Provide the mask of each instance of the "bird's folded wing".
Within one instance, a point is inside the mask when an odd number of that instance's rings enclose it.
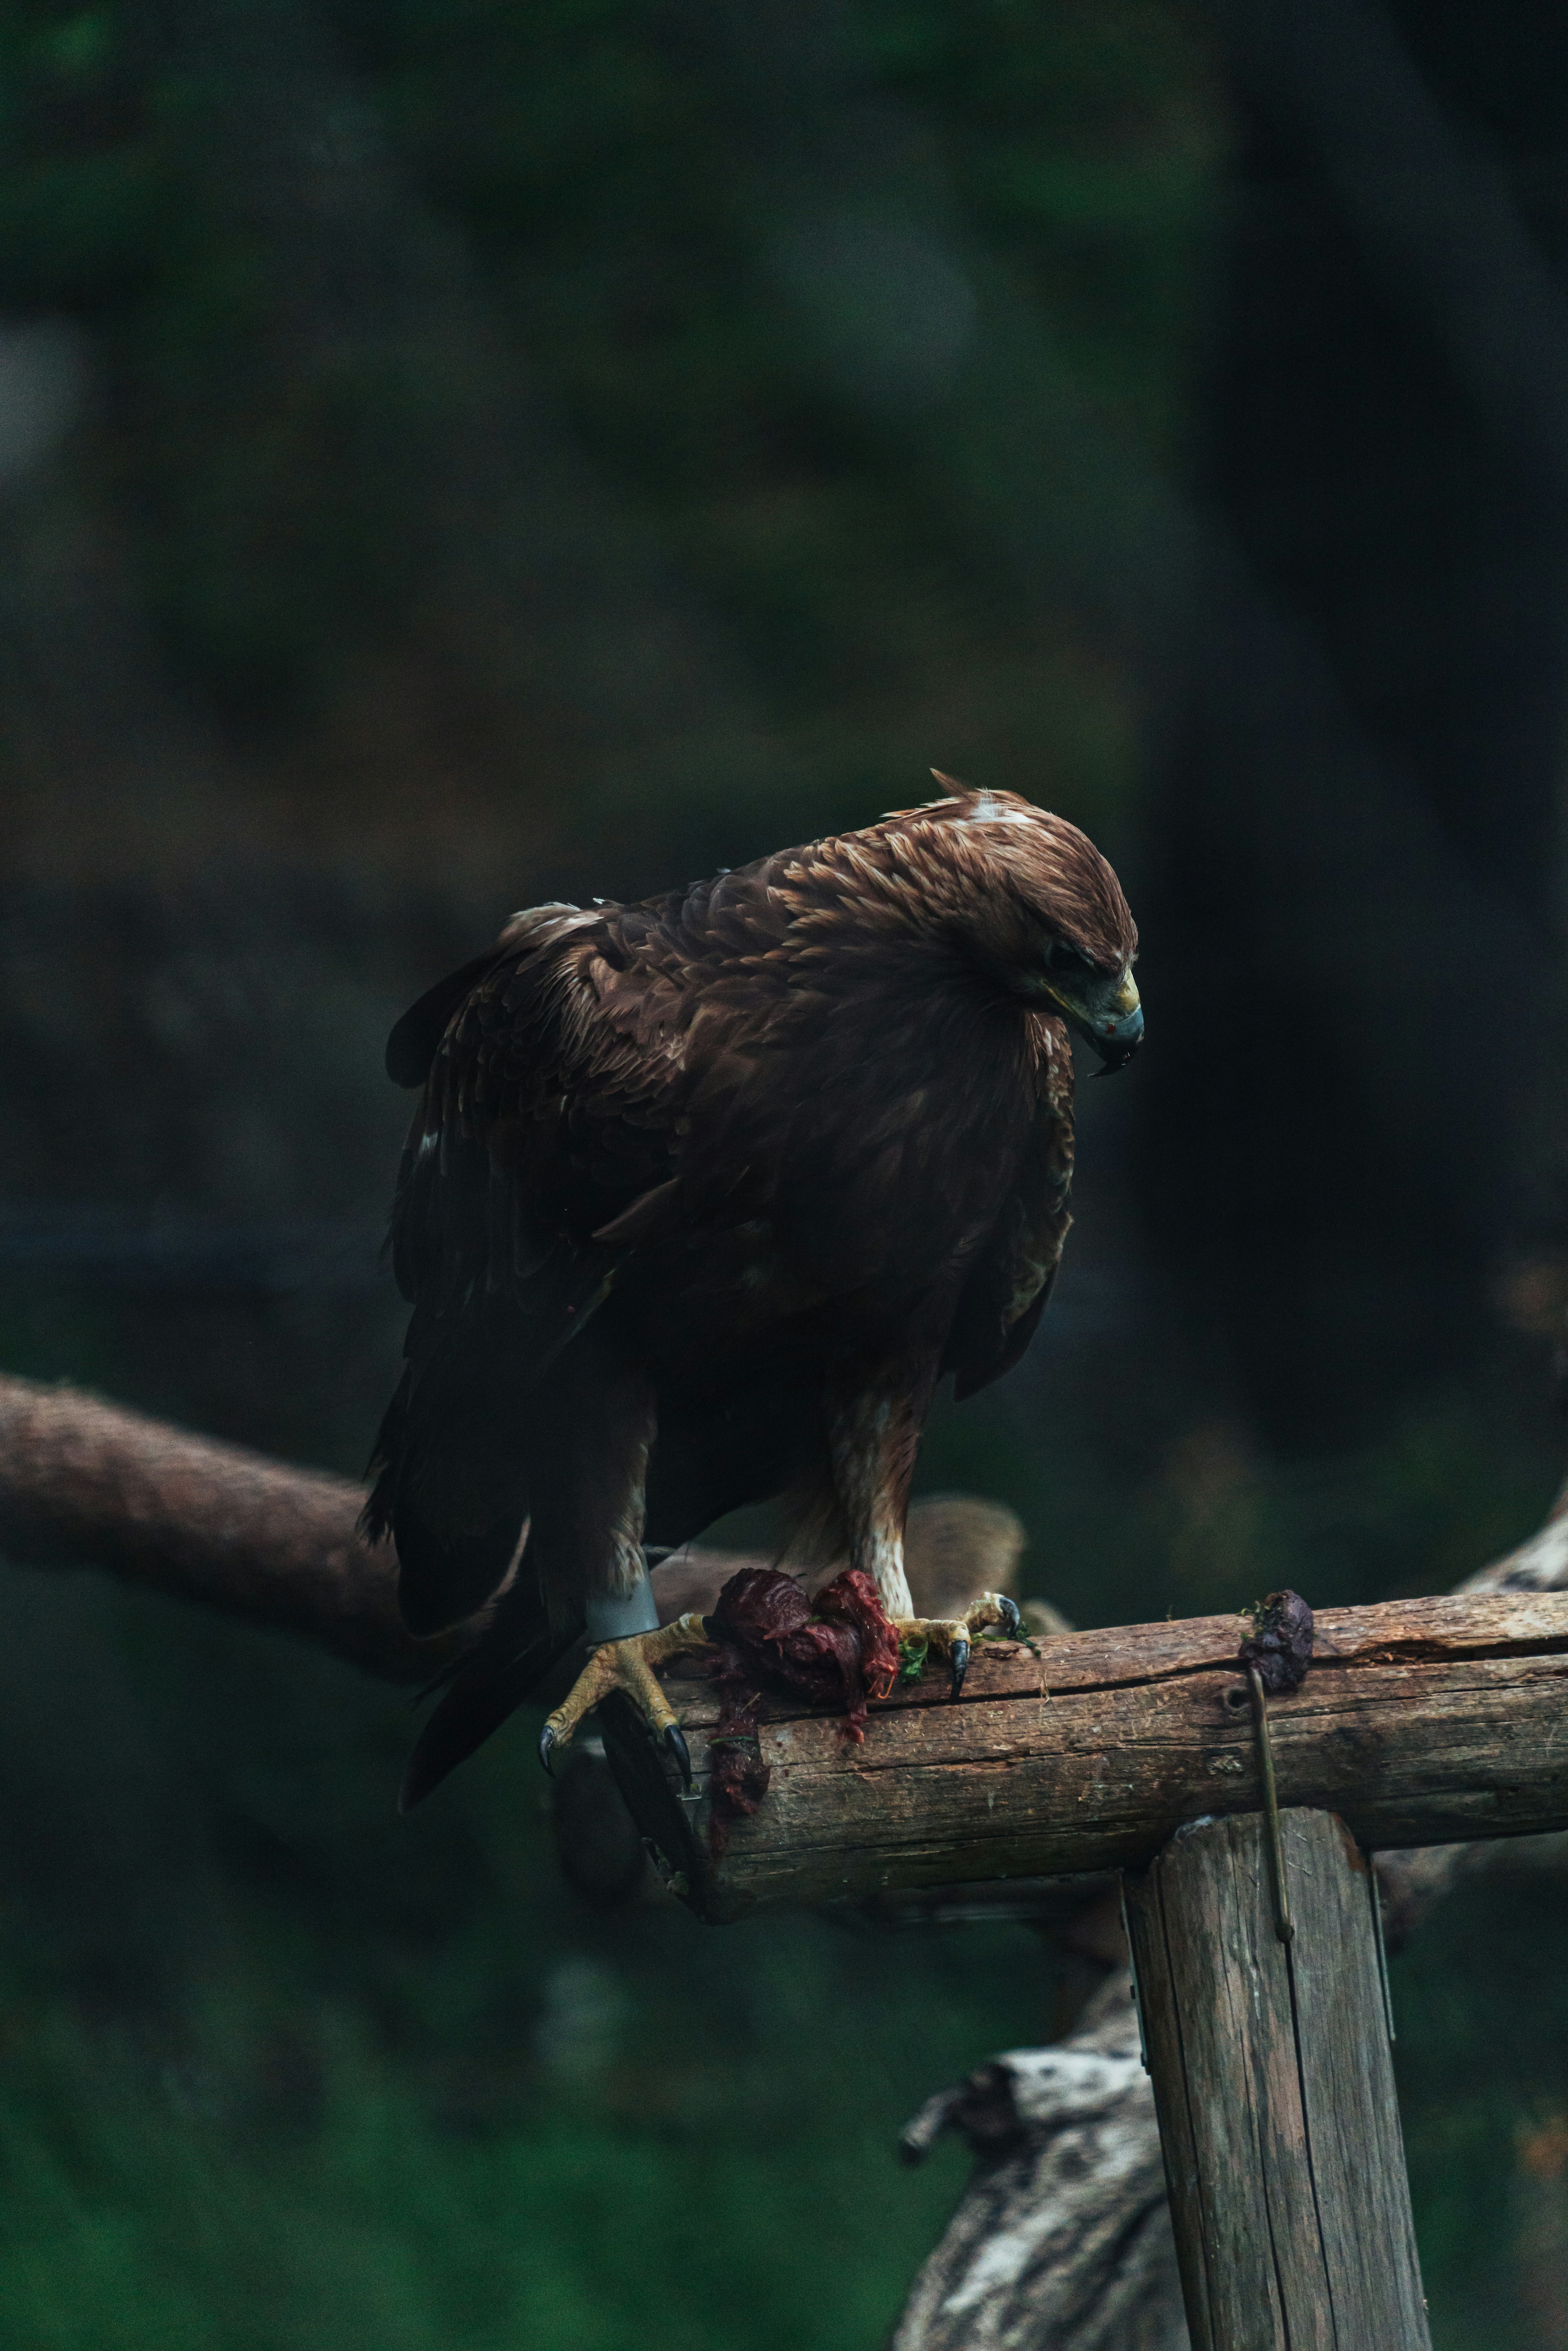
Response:
[[[402,1159],[391,1242],[399,1283],[413,1304],[403,1377],[378,1437],[367,1529],[396,1536],[401,1602],[412,1631],[431,1633],[472,1613],[501,1584],[517,1553],[536,1466],[529,1458],[541,1382],[610,1294],[618,1267],[653,1225],[674,1180],[678,1092],[669,1060],[638,1048],[604,1011],[594,964],[614,942],[608,919],[564,909],[533,926],[519,946],[483,963],[451,1009],[430,1054],[423,1094]]]
[[[955,1319],[942,1368],[956,1374],[956,1394],[960,1402],[1011,1369],[1025,1351],[1049,1300],[1071,1219],[1069,1211],[1073,1145],[1071,1091],[1056,1082],[1045,1088],[1015,1185],[970,1272]]]

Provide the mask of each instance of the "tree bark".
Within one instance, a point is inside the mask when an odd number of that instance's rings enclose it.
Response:
[[[1092,1998],[1069,2037],[1051,2047],[1006,2053],[923,2106],[905,2130],[901,2147],[906,2160],[919,2162],[944,2131],[961,2130],[977,2157],[975,2174],[943,2239],[920,2272],[889,2351],[1183,2351],[1187,2343],[1151,2085],[1140,2059],[1138,2026],[1125,1971],[1118,1969]]]

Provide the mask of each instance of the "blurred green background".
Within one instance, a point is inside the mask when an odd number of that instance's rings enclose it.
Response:
[[[1120,865],[1142,925],[1149,1048],[1118,1086],[1086,1090],[1078,1231],[1040,1341],[1012,1379],[932,1428],[920,1480],[1006,1498],[1032,1531],[1026,1582],[1087,1624],[1239,1605],[1285,1582],[1321,1604],[1442,1589],[1537,1524],[1564,1466],[1550,1358],[1565,1302],[1562,819],[1568,538],[1568,17],[1542,5],[832,0],[150,0],[86,10],[19,0],[0,27],[0,1367],[73,1380],[295,1458],[359,1470],[395,1366],[402,1313],[375,1253],[406,1104],[380,1073],[391,1019],[518,904],[649,890],[922,797],[929,766],[1039,798],[1084,824]],[[1061,2030],[1073,1988],[1024,1928],[858,1933],[805,1917],[708,1931],[663,1905],[597,1917],[558,1877],[525,1720],[408,1823],[392,1812],[408,1704],[286,1644],[16,1562],[0,1584],[0,2337],[21,2351],[498,2351],[509,2346],[840,2351],[880,2342],[962,2183],[958,2153],[903,2173],[892,2141],[920,2099],[993,2051]],[[1407,2134],[1436,2342],[1481,2351],[1568,2345],[1568,1892],[1545,1880],[1457,1896],[1394,1966]]]

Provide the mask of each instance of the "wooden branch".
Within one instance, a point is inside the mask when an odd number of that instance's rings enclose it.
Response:
[[[246,1448],[193,1435],[78,1391],[0,1375],[0,1545],[14,1557],[41,1564],[82,1563],[260,1625],[299,1634],[376,1675],[404,1683],[427,1679],[450,1650],[411,1639],[398,1617],[392,1553],[365,1544],[355,1531],[364,1489],[347,1479],[282,1466]]]
[[[354,1531],[363,1492],[352,1480],[292,1468],[72,1390],[0,1376],[0,1543],[15,1556],[41,1563],[77,1561],[248,1620],[307,1637],[373,1673],[405,1683],[425,1679],[474,1630],[448,1644],[413,1643],[398,1619],[391,1552],[365,1546]],[[1103,1741],[1093,1726],[1133,1707],[1152,1729],[1139,1769],[1155,1771],[1180,1737],[1179,1708],[1198,1706],[1205,1672],[1227,1677],[1239,1619],[1051,1638],[1040,1651],[1055,1724],[1024,1788],[1009,1728],[1040,1701],[1040,1672],[1027,1652],[979,1651],[960,1717],[966,1735],[982,1691],[1005,1738],[977,1749],[975,1764],[1007,1795],[1001,1820],[1038,1851],[1040,1817],[1082,1806]],[[807,1721],[757,1823],[738,1828],[732,1847],[735,1875],[765,1865],[768,1834],[799,1802],[817,1765],[843,1765],[839,1806],[866,1792],[908,1699],[872,1721],[867,1748],[846,1755],[831,1723]],[[1568,1489],[1540,1534],[1469,1581],[1476,1594],[1554,1591],[1568,1581]],[[1465,1863],[1458,1852],[1382,1855],[1393,1928],[1405,1927]],[[691,1553],[654,1572],[664,1615],[704,1603],[738,1558]],[[983,1863],[932,1857],[913,1875],[860,1865],[862,1888],[881,1896],[884,1873],[913,1896],[921,1886],[975,1880],[1000,1859],[991,1836]],[[977,1507],[987,1580],[1012,1582],[1019,1532],[1010,1515]],[[1228,1725],[1220,1737],[1197,1741],[1214,1767],[1204,1792],[1211,1808],[1223,1809],[1226,1757],[1245,1776],[1245,1741]],[[923,1717],[918,1770],[929,1771],[955,1722],[931,1686],[916,1695]],[[952,1551],[951,1505],[927,1504],[933,1590]],[[1032,1865],[1016,1857],[1005,1874],[1012,1880],[1080,1867],[1069,1823],[1064,1852]],[[1059,1779],[1039,1787],[1039,1764],[1061,1747]],[[1354,1713],[1326,1726],[1339,1735],[1332,1754],[1356,1734]],[[832,1841],[844,1842],[841,1818],[815,1865],[831,1879]],[[1289,1784],[1288,1801],[1335,1801],[1334,1789],[1298,1791]],[[694,1723],[712,1719],[712,1693],[695,1689]],[[1408,1618],[1385,1627],[1409,1655]],[[1328,1694],[1321,1669],[1309,1681],[1308,1703]],[[845,1890],[841,1876],[822,1891],[838,1899]],[[1153,1644],[1140,1665],[1127,1645]],[[1401,1604],[1430,1616],[1440,1604]],[[1324,1614],[1319,1625],[1326,1636],[1339,1620]]]
[[[1236,1652],[1249,1621],[1227,1616],[1069,1635],[1026,1646],[989,1643],[977,1646],[962,1701],[948,1703],[942,1677],[932,1674],[872,1713],[862,1746],[851,1745],[839,1720],[781,1700],[763,1705],[759,1740],[773,1782],[756,1818],[735,1824],[722,1861],[707,1855],[705,1805],[652,1804],[643,1823],[674,1863],[684,1896],[707,1919],[728,1920],[771,1903],[827,1904],[895,1887],[1110,1869],[1145,1860],[1185,1819],[1255,1809],[1260,1799]],[[1491,1593],[1320,1613],[1312,1668],[1301,1690],[1270,1704],[1281,1802],[1340,1812],[1363,1846],[1414,1845],[1568,1826],[1568,1743],[1560,1735],[1568,1685],[1568,1595]],[[720,1711],[712,1688],[694,1682],[670,1686],[684,1716],[700,1792]]]
[[[66,1385],[48,1386],[0,1374],[0,1551],[35,1566],[84,1565],[264,1627],[303,1637],[378,1677],[406,1684],[426,1683],[476,1639],[488,1611],[448,1635],[416,1641],[404,1629],[397,1604],[395,1555],[389,1545],[369,1545],[357,1531],[365,1487],[340,1476],[287,1466],[242,1447],[197,1435]],[[664,1620],[710,1603],[727,1575],[749,1562],[736,1554],[691,1552],[653,1573]],[[1012,1559],[1021,1548],[1021,1531],[1009,1512],[998,1513],[1013,1526]]]

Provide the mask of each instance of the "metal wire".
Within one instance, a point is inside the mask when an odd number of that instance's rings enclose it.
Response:
[[[1276,1936],[1288,1945],[1293,1938],[1285,1876],[1275,1775],[1269,1725],[1266,1695],[1258,1665],[1249,1662],[1247,1668],[1255,1743],[1263,1802],[1263,1819],[1270,1862]]]

